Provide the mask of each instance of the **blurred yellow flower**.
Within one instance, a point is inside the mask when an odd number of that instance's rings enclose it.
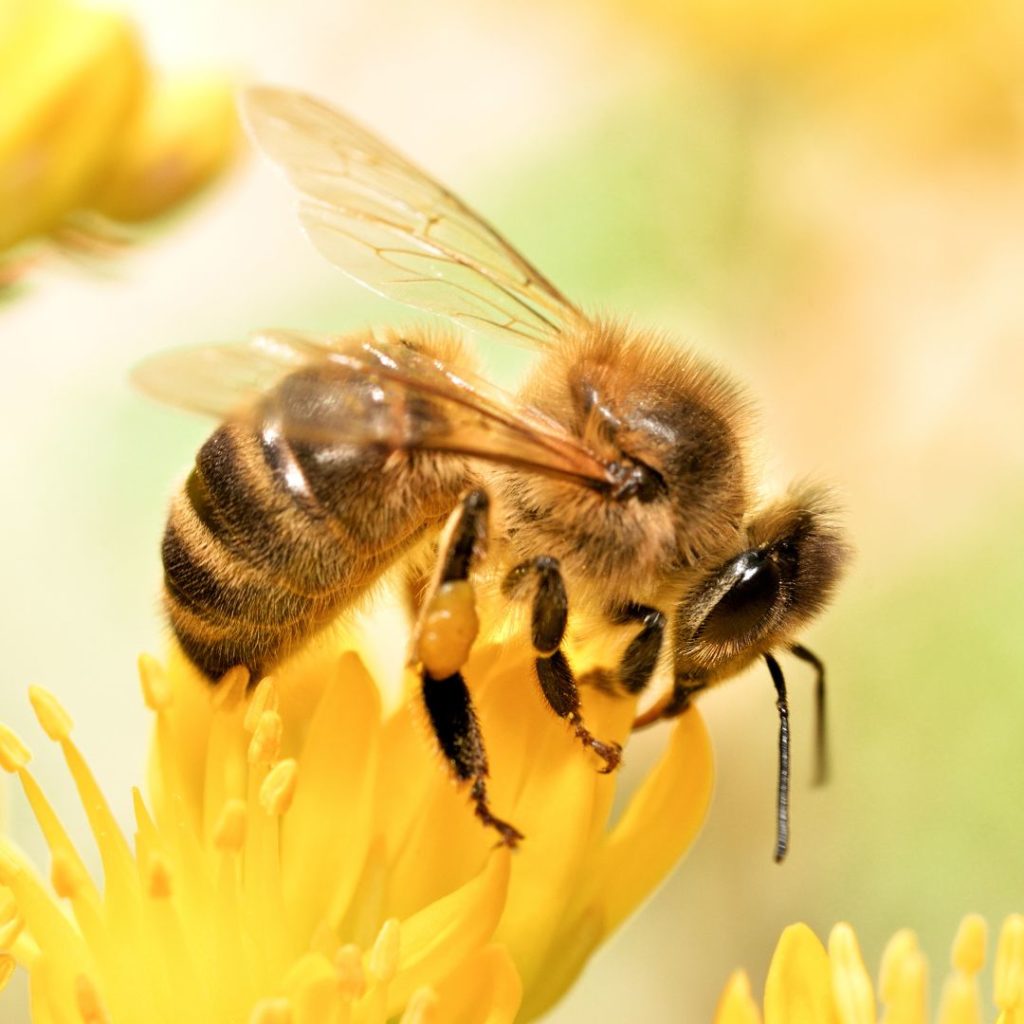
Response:
[[[764,987],[764,1024],[859,1024],[924,1024],[927,1020],[927,963],[913,932],[904,929],[892,937],[883,955],[878,979],[878,1001],[884,1010],[879,1018],[875,993],[852,928],[846,923],[833,927],[827,951],[807,925],[797,924],[786,929],[779,940]],[[969,914],[962,922],[952,946],[951,971],[944,984],[936,1021],[940,1024],[979,1024],[984,1019],[978,977],[985,960],[986,928],[983,918]],[[1024,1023],[1024,915],[1011,915],[1003,924],[994,967],[994,1003],[998,1010],[997,1024]],[[762,1017],[752,997],[747,974],[738,970],[729,980],[719,1003],[715,1024],[760,1024]]]
[[[690,57],[739,84],[744,99],[757,111],[774,89],[801,91],[810,103],[850,112],[872,142],[929,154],[944,149],[969,149],[1021,156],[1024,143],[1024,6],[1012,0],[745,0],[637,0],[627,6],[616,0],[630,18],[654,24],[662,40],[672,40]]]
[[[122,224],[148,220],[164,213],[207,183],[228,161],[236,149],[238,133],[230,83],[215,78],[154,80],[135,27],[122,14],[81,6],[68,0],[0,0],[0,94],[4,99],[4,116],[0,122],[0,255],[29,240],[75,230],[74,218],[99,215]]]
[[[502,1022],[534,1018],[564,994],[598,944],[649,894],[696,836],[712,788],[709,742],[699,715],[691,710],[676,723],[664,753],[615,824],[608,827],[616,779],[599,773],[569,731],[543,706],[527,655],[490,645],[476,652],[468,665],[492,767],[492,804],[527,835],[518,851],[497,848],[441,765],[418,700],[405,700],[385,716],[378,689],[357,653],[315,652],[290,663],[246,696],[241,678],[212,690],[176,655],[165,669],[147,656],[139,662],[144,695],[157,720],[151,755],[148,804],[135,790],[136,842],[127,842],[71,736],[71,720],[52,695],[35,687],[29,693],[42,728],[61,748],[100,850],[105,882],[98,888],[28,768],[29,751],[11,731],[0,727],[0,765],[17,775],[52,853],[50,889],[11,841],[0,838],[0,958],[0,979],[18,962],[28,968],[33,1021],[201,1022],[385,1022]],[[584,705],[591,726],[610,739],[625,740],[633,718],[633,703],[585,686]]]

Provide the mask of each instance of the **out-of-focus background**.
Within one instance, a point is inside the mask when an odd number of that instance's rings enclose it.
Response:
[[[602,950],[551,1020],[707,1020],[730,969],[746,964],[758,988],[774,941],[785,924],[804,919],[823,935],[838,918],[853,922],[874,965],[886,936],[901,925],[916,927],[935,966],[964,911],[1000,916],[1024,908],[1021,866],[1024,843],[1024,555],[1019,531],[1024,505],[1024,8],[1001,1],[648,0],[481,5],[465,0],[320,0],[282,5],[259,0],[124,0],[158,65],[197,64],[318,92],[358,116],[467,197],[568,293],[587,306],[661,326],[728,368],[747,385],[759,407],[766,482],[775,488],[807,475],[835,483],[858,557],[835,605],[805,639],[829,664],[834,776],[827,788],[810,788],[812,704],[809,673],[788,663],[795,742],[792,853],[783,867],[772,864],[776,720],[769,678],[759,669],[702,700],[717,749],[719,787],[698,845],[658,895]],[[76,827],[71,785],[38,735],[24,692],[35,681],[55,690],[77,717],[79,739],[124,822],[149,735],[133,666],[139,650],[160,651],[158,543],[167,500],[209,425],[146,403],[125,382],[142,355],[175,345],[236,338],[265,325],[339,329],[407,319],[410,313],[362,291],[322,261],[300,235],[287,187],[258,159],[239,167],[158,238],[101,275],[57,262],[39,267],[0,309],[0,408],[6,437],[0,522],[0,717],[35,744],[41,781]],[[24,805],[12,797],[6,812],[16,839],[47,863]],[[527,357],[481,343],[487,361],[508,384]],[[656,730],[630,747],[627,775],[641,772],[663,740]],[[0,998],[0,1019],[25,1020],[24,992],[16,982]]]

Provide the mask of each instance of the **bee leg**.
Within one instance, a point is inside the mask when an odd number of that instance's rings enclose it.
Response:
[[[679,716],[689,708],[693,696],[705,688],[706,684],[695,677],[681,676],[675,679],[671,692],[665,697],[635,719],[632,727],[633,731],[645,728],[659,721]]]
[[[488,765],[479,723],[461,670],[468,658],[479,627],[470,571],[486,545],[488,501],[485,491],[475,489],[465,496],[444,530],[437,577],[421,608],[414,640],[415,655],[422,665],[421,684],[424,703],[437,742],[457,781],[470,784],[476,815],[486,826],[496,829],[505,845],[514,848],[523,837],[518,830],[490,812],[486,784]]]
[[[513,849],[524,836],[508,823],[496,817],[489,809],[486,787],[488,766],[478,720],[472,705],[470,694],[461,673],[457,672],[446,678],[436,680],[424,669],[422,676],[422,692],[430,722],[441,749],[458,782],[472,782],[471,794],[477,817],[487,826],[496,829],[505,845]]]
[[[535,660],[536,674],[545,698],[555,714],[566,720],[583,745],[594,751],[604,762],[602,773],[612,772],[620,764],[622,748],[618,743],[605,743],[595,738],[583,724],[577,684],[571,668],[561,648],[568,619],[568,600],[558,560],[547,556],[540,556],[519,564],[510,571],[503,582],[502,589],[506,596],[516,596],[531,575],[536,577],[536,588],[533,598],[531,620],[531,639],[538,656]]]
[[[618,625],[640,623],[642,628],[630,642],[619,664],[618,675],[622,684],[630,694],[637,694],[647,686],[656,668],[661,652],[666,625],[666,616],[656,608],[636,603],[630,603],[615,610],[612,619]]]

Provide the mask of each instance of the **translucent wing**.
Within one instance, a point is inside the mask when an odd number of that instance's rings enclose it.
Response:
[[[555,341],[567,324],[583,320],[582,314],[551,283],[488,224],[448,190],[349,118],[312,98],[295,92],[263,87],[247,90],[242,99],[243,112],[255,141],[283,170],[304,197],[300,216],[311,240],[329,260],[372,291],[419,308],[439,313],[471,328],[492,327],[519,341],[541,346]]]
[[[562,477],[602,490],[614,487],[616,470],[555,422],[532,410],[514,406],[510,397],[478,377],[456,373],[444,364],[399,342],[325,337],[290,331],[268,331],[253,337],[250,342],[174,350],[151,357],[134,370],[133,381],[141,390],[162,401],[219,418],[250,418],[256,430],[272,423],[292,440],[322,444],[380,445],[392,450],[446,451]]]

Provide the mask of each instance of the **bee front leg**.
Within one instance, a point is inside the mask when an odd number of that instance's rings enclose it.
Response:
[[[488,497],[483,490],[474,490],[465,496],[444,530],[437,572],[422,607],[414,634],[415,655],[422,665],[421,682],[422,694],[428,717],[439,746],[458,782],[469,782],[476,815],[486,826],[496,829],[505,845],[514,848],[523,837],[518,830],[490,812],[486,784],[488,766],[482,734],[467,685],[460,671],[468,659],[479,628],[474,591],[469,576],[474,563],[484,554],[487,536]]]
[[[640,693],[648,684],[656,668],[661,653],[666,625],[666,616],[656,608],[632,602],[615,609],[611,620],[617,625],[641,624],[641,629],[630,642],[619,663],[618,674],[621,683],[630,694]]]
[[[570,665],[561,648],[568,620],[568,600],[558,560],[547,556],[541,556],[520,563],[509,572],[502,584],[503,593],[509,597],[516,597],[532,577],[537,581],[532,603],[531,636],[534,648],[539,656],[535,660],[536,674],[545,698],[554,712],[569,723],[578,739],[604,761],[603,774],[613,771],[620,764],[622,748],[618,743],[605,743],[595,738],[584,725],[580,711],[578,687]]]

